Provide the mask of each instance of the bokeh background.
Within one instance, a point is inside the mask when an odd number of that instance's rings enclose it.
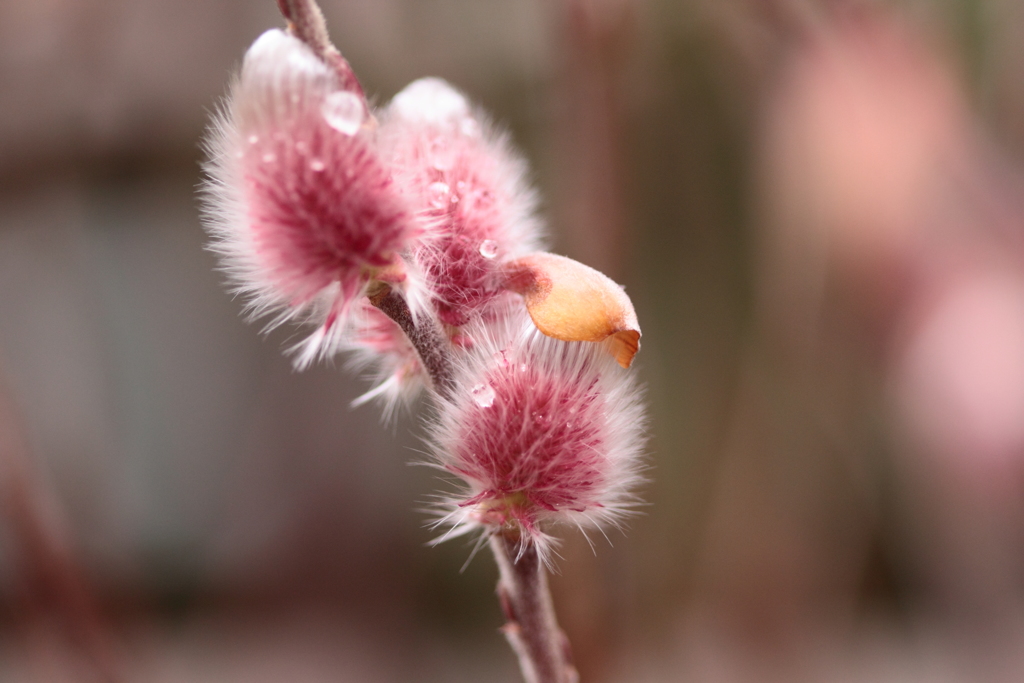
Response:
[[[1024,674],[1024,6],[1019,0],[846,1],[794,0],[323,0],[332,37],[380,103],[424,74],[446,77],[507,126],[533,167],[555,249],[601,269],[629,287],[645,333],[638,365],[651,407],[649,504],[611,544],[567,536],[553,589],[584,683],[704,681],[1020,681]],[[338,366],[295,373],[281,352],[295,331],[262,335],[241,320],[205,248],[196,199],[203,130],[248,44],[280,20],[272,0],[1,0],[0,22],[0,681],[292,682],[518,681],[516,662],[500,635],[492,562],[482,555],[459,573],[470,549],[459,541],[431,549],[422,506],[438,483],[417,461],[417,411],[384,425],[373,407],[348,407],[367,385]]]

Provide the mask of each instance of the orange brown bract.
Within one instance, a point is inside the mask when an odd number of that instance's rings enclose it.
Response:
[[[581,341],[596,342],[608,340],[613,355],[622,367],[628,368],[639,349],[641,333],[634,308],[623,288],[599,271],[566,257],[545,253],[536,253],[515,260],[505,265],[506,288],[522,295],[531,318],[539,330],[548,336],[565,341]]]

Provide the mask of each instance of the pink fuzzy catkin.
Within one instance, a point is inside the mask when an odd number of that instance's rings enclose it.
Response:
[[[395,183],[423,232],[414,242],[406,269],[408,279],[404,291],[414,309],[430,310],[449,328],[453,344],[459,347],[473,344],[471,337],[455,329],[477,319],[507,296],[502,287],[503,263],[541,248],[540,225],[535,216],[535,195],[525,180],[526,164],[516,156],[505,136],[496,132],[483,116],[473,111],[465,97],[441,79],[429,78],[417,80],[396,95],[382,114],[382,122],[377,137],[382,159],[388,166]],[[389,339],[390,334],[402,335],[395,325],[371,324],[375,314],[364,312],[340,347],[355,351],[355,366],[373,368],[379,384],[361,399],[381,397],[389,414],[398,401],[411,399],[425,383],[422,367],[410,356],[407,342]]]
[[[453,326],[463,326],[502,294],[498,275],[501,262],[540,249],[540,225],[534,215],[536,200],[525,179],[526,164],[514,154],[505,136],[495,132],[485,118],[472,110],[465,97],[441,79],[425,78],[411,83],[393,99],[382,117],[380,136],[382,151],[391,167],[395,177],[426,232],[416,251],[416,258],[428,281],[435,309],[443,323]]]
[[[632,491],[638,480],[644,421],[639,392],[631,376],[600,345],[586,342],[565,343],[539,334],[522,309],[509,305],[500,322],[470,329],[477,343],[458,372],[458,392],[451,400],[441,402],[432,438],[440,465],[466,482],[464,494],[451,499],[447,520],[453,522],[455,535],[477,528],[488,530],[515,528],[546,552],[552,542],[545,529],[553,523],[564,522],[583,528],[618,522],[636,500]]]
[[[207,196],[208,225],[216,240],[214,248],[223,255],[225,267],[239,292],[247,296],[254,315],[278,311],[277,323],[294,317],[312,317],[321,325],[299,357],[300,365],[332,350],[343,333],[342,320],[375,271],[392,265],[420,231],[377,152],[366,103],[361,95],[339,88],[335,74],[300,40],[277,29],[265,32],[248,51],[241,71],[207,141],[209,153]]]

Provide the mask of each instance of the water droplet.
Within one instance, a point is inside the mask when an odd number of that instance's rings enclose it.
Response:
[[[519,366],[519,371],[523,373],[527,372],[528,368],[526,364],[524,363]]]
[[[255,134],[251,134],[247,139],[247,140],[250,145],[254,145],[258,143],[259,141],[259,136]]]
[[[321,172],[325,170],[325,164],[320,158],[315,158],[309,162],[309,166],[312,171],[317,173]]]
[[[277,160],[277,156],[272,152],[268,152],[263,154],[262,158],[263,162],[269,164],[273,163]]]
[[[428,195],[431,205],[440,208],[446,207],[450,200],[450,189],[448,185],[442,182],[433,182],[428,187]]]
[[[479,252],[485,259],[494,259],[498,254],[499,248],[497,242],[493,240],[484,240],[480,245]]]
[[[361,98],[353,92],[345,91],[339,91],[330,94],[325,98],[321,111],[326,121],[331,127],[345,135],[352,136],[358,132],[365,118],[365,109]]]
[[[492,406],[495,400],[496,394],[495,390],[488,384],[482,383],[473,387],[471,391],[471,396],[476,404],[483,408],[487,408]]]

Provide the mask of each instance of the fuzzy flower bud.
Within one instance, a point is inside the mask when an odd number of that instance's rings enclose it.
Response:
[[[394,280],[398,255],[419,231],[376,151],[369,109],[362,94],[342,88],[337,75],[302,41],[277,29],[265,32],[247,51],[241,72],[206,142],[210,158],[206,168],[210,177],[206,190],[208,227],[237,290],[247,296],[252,313],[279,312],[275,324],[294,317],[315,317],[322,325],[300,356],[300,365],[327,351],[339,338],[340,322],[370,279],[386,268]]]
[[[453,502],[449,520],[454,520],[455,534],[478,528],[517,531],[524,542],[536,542],[544,555],[552,542],[544,528],[561,521],[581,528],[608,523],[616,524],[635,500],[631,490],[637,482],[644,421],[639,393],[630,373],[619,367],[599,345],[582,342],[566,343],[541,334],[519,307],[512,307],[504,324],[493,326],[489,335],[475,330],[478,343],[460,371],[457,384],[462,390],[441,405],[432,436],[440,465],[466,482],[467,490]]]
[[[380,136],[382,149],[394,172],[394,179],[404,192],[426,232],[415,256],[428,281],[439,317],[447,326],[462,326],[502,295],[498,274],[503,262],[538,249],[540,228],[534,214],[535,196],[525,181],[526,165],[512,151],[506,136],[496,133],[484,117],[473,111],[465,97],[441,79],[427,78],[413,82],[396,96],[383,114]]]

